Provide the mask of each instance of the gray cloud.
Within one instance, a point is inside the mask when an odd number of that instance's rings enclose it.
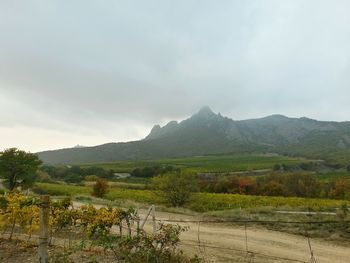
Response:
[[[64,147],[79,143],[91,145],[111,141],[133,140],[143,137],[155,123],[163,124],[172,119],[183,119],[203,105],[209,105],[215,110],[236,119],[253,118],[275,113],[298,117],[305,116],[325,120],[349,120],[350,108],[348,101],[350,94],[350,4],[347,0],[327,1],[312,0],[266,1],[100,1],[5,1],[0,2],[0,121],[0,148],[15,146],[35,151],[49,148]]]

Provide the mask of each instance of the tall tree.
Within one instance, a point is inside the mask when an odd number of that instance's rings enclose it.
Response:
[[[12,190],[16,187],[19,180],[21,180],[23,185],[29,185],[33,183],[35,178],[35,174],[38,168],[42,163],[42,162],[37,155],[14,148],[9,148],[0,153],[0,177],[4,178],[10,190]]]

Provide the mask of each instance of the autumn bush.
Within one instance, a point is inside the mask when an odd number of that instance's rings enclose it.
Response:
[[[98,178],[93,186],[93,196],[101,198],[103,198],[107,192],[109,187],[108,184],[108,182],[104,179]]]

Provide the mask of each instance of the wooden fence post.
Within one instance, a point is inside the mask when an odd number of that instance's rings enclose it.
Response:
[[[38,250],[39,254],[39,263],[48,263],[48,247],[49,227],[49,214],[50,200],[50,196],[48,195],[42,195],[41,198],[40,220],[40,227],[39,246]]]
[[[145,218],[144,219],[141,223],[140,228],[140,230],[143,230],[143,228],[148,218],[148,217],[153,209],[153,206],[149,206],[151,207],[149,208]]]
[[[156,225],[155,210],[155,205],[152,205],[152,215],[153,229],[153,233],[155,236],[156,232]]]
[[[137,236],[139,236],[140,230],[140,221],[139,212],[139,208],[137,208],[134,214],[134,219],[136,222]]]

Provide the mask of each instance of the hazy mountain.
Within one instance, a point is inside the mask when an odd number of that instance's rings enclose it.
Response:
[[[45,163],[73,163],[104,162],[120,160],[157,158],[212,154],[264,152],[271,152],[319,157],[333,152],[346,151],[350,149],[350,122],[330,122],[318,121],[306,118],[290,118],[280,115],[272,115],[264,118],[236,121],[212,112],[209,107],[204,107],[196,114],[180,123],[173,121],[162,127],[155,125],[148,136],[144,140],[124,143],[110,143],[93,147],[73,148],[42,152],[38,155]]]

